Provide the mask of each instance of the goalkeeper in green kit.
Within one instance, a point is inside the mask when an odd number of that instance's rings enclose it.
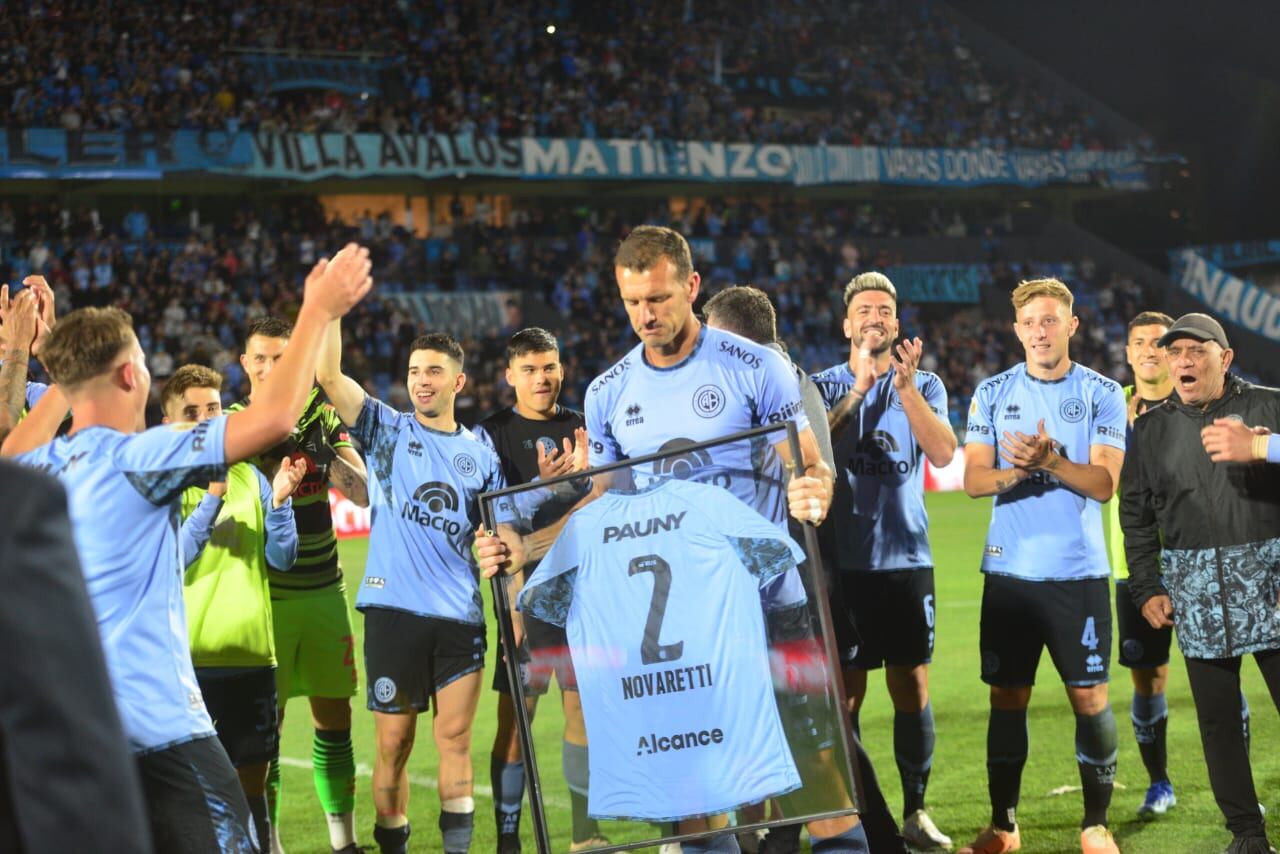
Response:
[[[333,852],[358,852],[354,828],[355,766],[350,734],[351,722],[350,699],[358,690],[352,622],[328,499],[328,488],[331,484],[357,505],[368,506],[365,466],[350,443],[344,427],[318,390],[314,388],[291,437],[253,462],[270,479],[284,458],[306,467],[292,500],[298,535],[298,559],[287,572],[269,572],[278,665],[276,675],[281,725],[289,698],[308,697],[313,721],[313,782],[326,817]],[[285,320],[265,316],[249,324],[241,364],[250,381],[250,400],[265,380],[287,345],[292,329]],[[281,794],[278,762],[272,762],[267,789],[273,825],[271,852],[282,852],[276,825]],[[247,406],[248,399],[230,405],[229,412]]]

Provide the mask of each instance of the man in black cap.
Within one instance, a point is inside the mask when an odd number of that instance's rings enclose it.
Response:
[[[1168,359],[1176,396],[1137,419],[1124,464],[1120,515],[1130,572],[1130,594],[1152,627],[1176,625],[1196,708],[1211,786],[1233,836],[1229,854],[1265,854],[1270,851],[1239,719],[1240,664],[1244,655],[1252,653],[1274,699],[1280,702],[1280,611],[1276,610],[1280,581],[1280,480],[1266,463],[1214,463],[1201,432],[1224,420],[1280,429],[1280,390],[1251,385],[1228,373],[1234,356],[1221,325],[1208,315],[1193,313],[1180,317],[1160,340]]]

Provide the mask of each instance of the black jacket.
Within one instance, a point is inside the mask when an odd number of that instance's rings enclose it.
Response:
[[[1266,463],[1228,464],[1210,462],[1199,433],[1217,418],[1237,416],[1250,426],[1264,426],[1280,431],[1280,390],[1255,386],[1229,375],[1223,396],[1203,410],[1180,403],[1175,397],[1137,418],[1123,467],[1120,516],[1130,574],[1129,590],[1138,608],[1153,596],[1167,593],[1173,601],[1179,644],[1185,656],[1197,658],[1231,657],[1280,647],[1280,468]]]
[[[65,492],[52,478],[0,460],[0,495],[4,498],[0,524],[0,644],[7,654],[0,672],[0,852],[73,851],[148,852],[152,850],[139,778],[115,707],[95,618],[73,542]]]

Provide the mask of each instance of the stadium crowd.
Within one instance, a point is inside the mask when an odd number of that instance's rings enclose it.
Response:
[[[1116,139],[1099,121],[1032,80],[999,71],[976,56],[944,11],[930,2],[788,3],[652,0],[622,6],[567,1],[551,4],[391,3],[357,11],[341,2],[252,4],[219,0],[195,9],[184,4],[7,4],[0,12],[0,120],[6,127],[57,127],[69,130],[255,130],[473,133],[509,137],[689,138],[816,144],[1075,149],[1150,145],[1147,139]],[[273,52],[281,56],[359,57],[384,66],[378,90],[346,94],[314,84],[275,88],[245,57]],[[759,91],[795,82],[820,95],[811,108],[769,109],[780,97]]]
[[[754,283],[772,296],[778,309],[779,333],[804,368],[816,371],[841,359],[842,285],[859,272],[901,264],[905,259],[859,249],[859,237],[980,234],[989,240],[992,261],[986,267],[983,286],[1003,295],[1028,275],[1057,274],[1076,287],[1083,327],[1075,343],[1081,361],[1108,375],[1123,374],[1123,324],[1142,302],[1139,285],[1086,259],[1051,266],[1001,259],[999,238],[1014,226],[1005,218],[933,208],[919,219],[872,205],[812,207],[717,200],[677,217],[664,204],[645,211],[518,208],[503,227],[460,218],[423,241],[392,224],[389,214],[368,212],[351,224],[328,220],[317,203],[308,199],[286,207],[236,213],[224,226],[155,225],[136,207],[119,224],[104,222],[95,212],[34,204],[19,217],[9,204],[0,205],[1,281],[18,282],[28,274],[44,274],[64,306],[116,304],[132,313],[154,374],[162,379],[183,363],[204,364],[225,373],[227,402],[241,398],[249,386],[238,361],[247,324],[267,314],[290,316],[297,310],[295,285],[325,249],[356,238],[369,247],[381,273],[379,294],[359,306],[349,321],[348,357],[357,376],[370,378],[370,388],[384,398],[407,404],[399,377],[417,326],[401,304],[383,295],[420,290],[515,290],[546,302],[560,316],[567,403],[579,406],[588,381],[630,347],[630,331],[616,303],[608,271],[612,249],[635,221],[668,224],[689,235],[709,295],[730,284]],[[1014,360],[1017,348],[1009,323],[972,308],[920,303],[903,307],[904,332],[925,340],[924,367],[939,372],[950,391],[952,423],[959,426],[976,382]],[[476,419],[512,401],[502,376],[504,342],[514,329],[502,327],[480,332],[465,343],[470,381],[458,403],[462,420]]]

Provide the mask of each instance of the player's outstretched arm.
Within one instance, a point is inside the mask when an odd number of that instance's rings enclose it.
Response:
[[[996,469],[995,447],[984,442],[970,441],[964,448],[965,459],[964,488],[967,495],[972,498],[988,497],[1006,492],[1030,477],[1030,472],[1022,468],[1004,469]]]
[[[224,448],[227,463],[238,462],[268,449],[290,434],[303,410],[311,390],[320,349],[328,323],[344,315],[362,299],[372,286],[368,249],[349,243],[330,260],[319,262],[307,277],[303,301],[290,341],[279,361],[248,406],[228,416]]]
[[[595,474],[591,479],[590,489],[572,508],[552,524],[521,537],[521,548],[526,562],[541,559],[550,549],[563,529],[570,516],[605,493],[612,483],[612,474]]]
[[[363,407],[366,394],[363,388],[353,379],[342,372],[341,363],[341,331],[340,320],[334,319],[325,331],[325,338],[317,365],[316,378],[344,424],[350,427],[354,426]]]
[[[0,447],[0,456],[14,456],[37,448],[53,440],[59,428],[68,415],[70,407],[59,386],[55,384],[49,387],[37,403],[9,434]]]
[[[1264,426],[1248,427],[1243,422],[1233,419],[1218,418],[1209,426],[1202,429],[1201,434],[1202,443],[1206,452],[1214,463],[1230,462],[1241,463],[1249,463],[1268,459],[1271,430]]]

